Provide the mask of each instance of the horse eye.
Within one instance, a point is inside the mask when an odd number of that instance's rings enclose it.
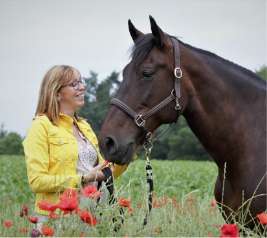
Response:
[[[143,74],[143,79],[146,80],[151,80],[152,78],[153,73],[151,72],[145,71],[141,74]]]

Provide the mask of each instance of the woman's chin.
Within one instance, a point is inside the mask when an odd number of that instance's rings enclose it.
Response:
[[[75,105],[76,110],[78,110],[83,107],[85,103],[83,102],[85,101],[79,101],[81,102],[77,102]]]

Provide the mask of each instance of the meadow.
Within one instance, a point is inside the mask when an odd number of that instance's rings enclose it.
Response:
[[[114,227],[121,222],[117,218],[117,223],[111,220],[115,217],[120,217],[119,208],[117,204],[110,206],[106,203],[103,203],[93,209],[98,222],[95,226],[90,226],[82,222],[77,215],[73,215],[58,219],[49,221],[49,225],[54,228],[54,236],[119,236],[123,237],[138,236],[193,236],[197,237],[220,236],[220,228],[224,221],[217,207],[212,203],[213,199],[213,189],[217,173],[216,165],[212,162],[180,161],[164,161],[152,160],[155,192],[154,193],[154,207],[149,217],[148,224],[143,227],[143,220],[147,211],[146,200],[147,189],[145,173],[145,161],[141,160],[137,160],[132,163],[124,174],[116,180],[115,186],[116,190],[116,196],[119,198],[126,198],[131,200],[132,212],[125,210],[124,217],[124,222],[118,231],[114,231]],[[26,173],[25,162],[23,156],[0,156],[0,192],[1,196],[0,207],[0,236],[29,236],[30,232],[35,225],[31,223],[25,218],[19,216],[20,209],[23,204],[29,206],[29,213],[34,215],[33,208],[34,197],[28,185]],[[13,224],[9,229],[2,225],[6,219],[12,220]]]

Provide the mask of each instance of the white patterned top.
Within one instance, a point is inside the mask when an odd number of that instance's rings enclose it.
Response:
[[[84,136],[79,130],[78,132],[79,136],[79,140],[77,137],[78,145],[78,153],[77,170],[77,174],[80,175],[85,175],[87,174],[96,166],[97,162],[97,154],[96,150],[89,140],[86,138]]]

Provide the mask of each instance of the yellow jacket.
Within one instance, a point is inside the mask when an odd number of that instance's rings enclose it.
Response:
[[[73,122],[73,118],[67,115],[61,113],[59,122],[57,126],[51,123],[47,116],[43,115],[35,117],[23,143],[24,150],[29,184],[33,192],[36,193],[35,210],[38,213],[43,214],[47,214],[46,212],[38,208],[37,203],[42,200],[46,200],[56,204],[58,200],[60,192],[67,188],[75,188],[80,186],[81,178],[76,172],[76,165],[78,157],[78,145],[72,129]],[[103,159],[99,151],[98,140],[91,127],[85,120],[81,119],[79,120],[75,120],[80,130],[95,147],[98,154],[99,163],[103,163]],[[115,178],[122,174],[127,167],[125,166],[114,165],[113,174]]]

